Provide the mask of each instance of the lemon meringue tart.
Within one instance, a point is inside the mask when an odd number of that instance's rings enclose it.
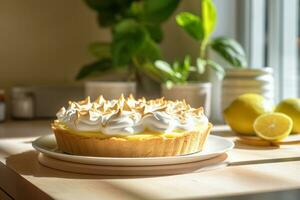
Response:
[[[125,99],[123,95],[119,99],[111,100],[106,100],[101,96],[92,102],[88,96],[84,101],[74,102],[70,101],[67,109],[62,107],[57,114],[57,119],[52,124],[52,128],[55,134],[58,147],[61,151],[71,154],[89,156],[114,157],[148,157],[171,156],[188,154],[197,152],[202,150],[209,133],[212,126],[205,115],[202,108],[192,108],[184,101],[170,101],[163,98],[147,101],[145,98],[135,99],[132,95]]]

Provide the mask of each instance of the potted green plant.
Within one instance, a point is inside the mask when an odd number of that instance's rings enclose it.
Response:
[[[189,57],[186,57],[183,62],[174,62],[172,65],[162,60],[157,60],[153,66],[152,71],[148,71],[152,76],[159,77],[162,83],[162,95],[170,99],[181,99],[185,98],[191,105],[196,107],[201,106],[205,108],[207,116],[210,114],[211,92],[211,84],[208,77],[208,69],[214,70],[216,74],[221,80],[226,72],[223,67],[215,61],[210,58],[209,51],[214,51],[222,57],[235,68],[241,68],[247,65],[246,58],[244,51],[240,44],[233,39],[226,37],[210,38],[215,28],[217,20],[217,15],[215,6],[211,0],[201,0],[201,13],[200,17],[189,12],[181,12],[176,17],[177,24],[196,41],[199,43],[199,56],[196,60],[195,65],[192,65]],[[161,73],[161,76],[156,75]]]
[[[95,61],[82,67],[75,79],[80,80],[89,77],[98,77],[109,73],[115,76],[120,72],[125,72],[125,79],[117,82],[108,81],[87,81],[85,87],[87,95],[94,97],[102,93],[105,97],[112,98],[116,97],[123,93],[127,95],[130,93],[135,93],[136,87],[135,81],[142,83],[144,73],[142,65],[150,65],[153,61],[161,58],[161,54],[159,44],[163,38],[163,33],[161,28],[161,24],[168,19],[176,8],[180,1],[176,0],[166,0],[162,1],[154,0],[111,0],[107,1],[99,0],[85,0],[88,6],[97,12],[99,25],[101,27],[110,29],[112,37],[111,42],[96,42],[91,44],[89,48],[90,52],[95,56]]]

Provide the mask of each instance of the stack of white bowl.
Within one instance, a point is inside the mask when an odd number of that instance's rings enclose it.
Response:
[[[255,69],[239,69],[235,68],[226,70],[226,75],[222,83],[222,110],[223,110],[232,103],[231,102],[239,96],[246,93],[254,93],[259,94],[263,96],[268,100],[272,102],[274,101],[274,83],[273,72],[272,68],[266,67],[267,68]]]

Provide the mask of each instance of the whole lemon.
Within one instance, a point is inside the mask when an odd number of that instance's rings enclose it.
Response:
[[[248,93],[240,96],[231,103],[224,111],[224,118],[225,120],[231,128],[232,130],[238,133],[250,135],[255,135],[254,129],[253,128],[253,124],[256,118],[262,114],[269,112],[272,112],[273,108],[272,104],[268,101],[262,96],[257,94]]]
[[[283,113],[287,115],[292,119],[293,123],[293,127],[292,132],[295,133],[300,133],[300,99],[298,98],[289,98],[282,101],[276,106],[275,111]]]

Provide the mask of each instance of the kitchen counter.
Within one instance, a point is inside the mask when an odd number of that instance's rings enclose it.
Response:
[[[192,199],[207,198],[225,198],[232,199],[232,195],[237,199],[246,197],[241,195],[269,195],[273,200],[286,194],[299,200],[300,178],[300,145],[278,148],[259,148],[238,144],[233,150],[228,153],[228,157],[226,163],[229,165],[225,167],[220,167],[213,170],[201,170],[186,174],[163,176],[151,176],[147,177],[139,176],[96,176],[72,173],[60,171],[42,166],[37,159],[38,154],[31,146],[31,142],[40,135],[44,135],[51,134],[50,125],[50,121],[17,121],[0,124],[0,199],[60,199],[64,200],[83,199],[176,199],[188,198]],[[227,126],[218,126],[214,128],[213,134],[222,136],[233,140],[237,137],[231,132]]]

